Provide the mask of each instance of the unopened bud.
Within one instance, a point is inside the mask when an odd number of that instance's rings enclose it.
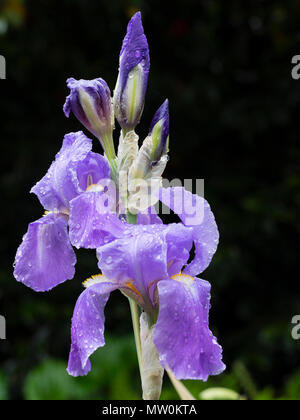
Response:
[[[169,139],[169,121],[168,100],[166,99],[165,101],[157,111],[155,114],[150,126],[149,136],[151,136],[152,142],[151,152],[151,156],[152,162],[157,162],[164,155],[168,153]]]
[[[69,78],[66,83],[70,89],[70,94],[66,99],[64,106],[64,113],[68,118],[71,110],[80,122],[92,133],[99,139],[106,154],[109,160],[115,159],[115,153],[112,135],[114,120],[110,91],[108,86],[104,80],[100,78],[89,81],[90,80],[76,80],[73,78]]]
[[[114,93],[114,99],[113,99],[115,115],[122,129],[127,132],[134,129],[139,122],[143,110],[149,70],[150,64],[148,44],[142,25],[140,11],[133,16],[128,25],[127,29],[127,33],[123,41],[122,48],[120,54],[120,62],[119,73]]]

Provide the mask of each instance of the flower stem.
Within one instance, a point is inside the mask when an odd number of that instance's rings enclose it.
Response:
[[[126,216],[127,223],[132,224],[137,224],[137,214],[133,214],[128,212]]]
[[[142,355],[140,337],[140,330],[139,315],[139,311],[137,303],[132,299],[128,298],[129,300],[131,313],[135,342],[137,353],[139,367],[140,375],[142,374]],[[128,212],[126,216],[127,222],[131,224],[137,224],[137,215]]]
[[[131,314],[133,327],[135,342],[137,353],[139,368],[140,374],[141,376],[142,370],[142,355],[141,348],[140,335],[139,314],[138,306],[134,300],[130,298],[127,299],[129,299]]]

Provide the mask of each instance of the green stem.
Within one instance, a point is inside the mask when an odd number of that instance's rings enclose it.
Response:
[[[140,374],[141,376],[142,370],[142,354],[141,350],[140,333],[139,315],[139,311],[137,303],[132,299],[128,298],[129,299],[131,314],[134,333],[136,347]],[[133,224],[137,224],[137,215],[132,214],[128,212],[126,218],[128,223]]]
[[[99,138],[112,170],[112,177],[115,182],[117,182],[118,175],[116,159],[116,155],[113,140],[112,133],[110,133],[103,137],[103,142],[99,136]]]
[[[133,214],[128,212],[126,216],[127,223],[132,224],[137,224],[137,214]]]
[[[134,333],[135,342],[137,353],[139,368],[140,374],[141,376],[142,370],[142,355],[140,337],[140,332],[139,315],[139,311],[138,306],[134,300],[130,298],[127,299],[129,299],[131,314]]]

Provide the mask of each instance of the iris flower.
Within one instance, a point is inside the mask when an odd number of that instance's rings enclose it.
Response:
[[[14,267],[14,275],[17,280],[37,291],[47,291],[65,281],[74,278],[76,258],[71,242],[75,232],[82,231],[76,216],[78,202],[91,202],[103,194],[104,189],[100,182],[109,179],[111,170],[105,157],[91,151],[93,141],[80,132],[66,134],[64,138],[62,147],[46,174],[31,190],[36,195],[46,212],[43,217],[29,224],[28,229],[17,252]],[[96,225],[87,239],[83,232],[81,241],[87,248],[92,247],[99,236],[104,240],[106,235],[111,235],[101,229],[101,225]],[[96,221],[92,218],[88,222],[92,224]],[[72,244],[77,245],[75,239]],[[110,224],[108,219],[106,225]]]
[[[204,199],[181,188],[161,189],[160,196],[161,201],[175,211],[177,202],[185,203],[186,207],[179,215],[183,223],[163,224],[160,218],[149,209],[149,217],[139,216],[140,225],[131,225],[124,223],[122,235],[97,248],[98,264],[102,274],[88,278],[84,284],[86,288],[80,296],[75,307],[72,322],[72,343],[67,372],[74,376],[87,374],[91,367],[89,357],[97,348],[104,345],[104,308],[111,292],[118,289],[136,301],[141,308],[149,314],[155,324],[154,340],[162,366],[171,368],[178,379],[198,379],[207,380],[209,375],[216,375],[223,371],[225,367],[221,360],[222,350],[208,327],[208,316],[210,305],[210,283],[195,276],[206,269],[217,247],[219,235],[214,216],[208,204]],[[203,210],[190,226],[186,221],[196,208]],[[195,244],[195,258],[187,264],[193,244]],[[116,222],[119,228],[118,218]]]
[[[45,211],[44,217],[30,223],[17,252],[14,267],[15,279],[36,291],[47,291],[74,276],[76,258],[73,247],[95,249],[100,273],[88,278],[84,283],[85,289],[78,298],[73,314],[71,332],[71,347],[67,371],[73,376],[86,375],[91,369],[90,356],[98,348],[104,346],[104,308],[111,292],[118,289],[142,311],[141,324],[147,326],[136,340],[142,340],[143,362],[148,357],[148,364],[158,363],[157,369],[161,377],[164,368],[171,370],[178,379],[207,379],[209,375],[217,375],[225,369],[222,359],[222,349],[209,328],[210,284],[197,276],[207,268],[217,248],[219,235],[214,216],[206,200],[187,191],[182,187],[162,188],[162,174],[168,161],[169,141],[169,121],[168,100],[165,100],[154,116],[147,136],[140,148],[135,130],[143,110],[150,63],[148,46],[140,16],[137,12],[129,23],[120,54],[119,74],[113,98],[105,81],[99,78],[89,81],[70,78],[66,81],[70,91],[63,109],[68,118],[71,112],[100,142],[104,151],[103,156],[92,151],[92,141],[82,131],[65,135],[61,149],[46,174],[31,190],[37,196]],[[165,224],[153,208],[159,200],[181,218],[179,223]],[[116,155],[113,138],[115,116],[121,127],[119,144]],[[162,385],[158,383],[158,391],[152,394],[158,396]],[[189,254],[194,247],[194,258]]]

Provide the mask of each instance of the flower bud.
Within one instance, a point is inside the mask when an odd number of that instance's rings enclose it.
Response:
[[[152,139],[151,156],[152,164],[159,161],[162,156],[168,153],[169,133],[169,119],[168,102],[167,98],[165,101],[157,111],[155,114],[150,126],[149,137],[150,135]]]
[[[69,117],[71,110],[80,122],[92,133],[99,139],[106,154],[109,160],[113,159],[115,156],[115,152],[112,137],[113,123],[114,119],[111,101],[110,89],[104,80],[100,78],[92,80],[76,80],[70,77],[67,81],[67,85],[70,89],[70,93],[65,102],[63,109],[66,116]]]
[[[140,120],[143,109],[150,64],[149,52],[147,40],[142,25],[140,11],[133,16],[128,25],[127,29],[127,33],[123,41],[122,48],[120,53],[119,68],[119,73],[114,93],[114,107],[115,115],[122,129],[127,132],[134,129]]]

